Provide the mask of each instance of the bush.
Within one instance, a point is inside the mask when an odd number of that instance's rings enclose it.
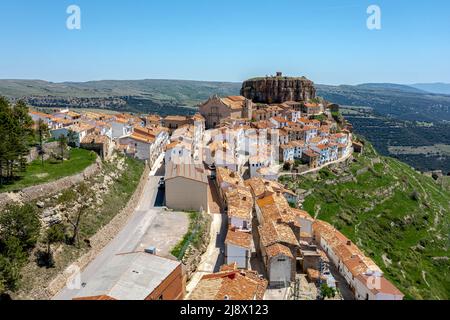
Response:
[[[6,244],[10,238],[17,238],[22,248],[27,249],[33,248],[38,239],[41,227],[36,208],[32,204],[27,204],[23,206],[13,205],[7,206],[5,211],[0,217],[0,228],[2,231],[0,235],[0,244]]]

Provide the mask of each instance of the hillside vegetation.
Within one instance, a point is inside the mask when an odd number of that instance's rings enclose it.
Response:
[[[40,159],[33,161],[26,167],[25,171],[18,176],[15,180],[3,185],[0,185],[0,192],[18,191],[24,188],[53,181],[82,172],[85,169],[90,165],[94,163],[97,157],[95,153],[87,150],[74,148],[69,151],[70,155],[68,159],[63,162],[53,159],[46,160],[42,163]]]
[[[41,106],[54,104],[93,107],[125,108],[124,103],[131,109],[146,111],[151,107],[165,106],[169,107],[194,106],[202,102],[214,93],[222,96],[239,94],[240,83],[179,80],[166,80],[148,79],[146,80],[107,80],[101,81],[56,83],[38,80],[0,80],[0,94],[10,98],[35,97],[29,101]],[[50,96],[58,99],[49,99]]]
[[[294,190],[312,190],[311,194],[305,198],[303,205],[305,210],[318,217],[331,223],[361,247],[366,254],[374,259],[383,270],[388,278],[410,299],[450,299],[450,289],[449,237],[450,229],[450,192],[439,185],[431,178],[417,172],[407,165],[394,159],[379,156],[367,142],[367,147],[364,155],[357,155],[351,165],[321,170],[318,174],[297,178],[283,178],[283,182],[288,184]]]

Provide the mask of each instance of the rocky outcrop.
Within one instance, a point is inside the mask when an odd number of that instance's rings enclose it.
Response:
[[[241,95],[252,100],[256,103],[265,103],[269,104],[274,103],[282,103],[288,101],[299,101],[303,102],[316,97],[316,90],[312,81],[304,77],[290,77],[276,76],[274,77],[254,78],[244,82],[241,91]]]

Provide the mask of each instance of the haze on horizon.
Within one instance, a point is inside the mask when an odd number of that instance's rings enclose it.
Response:
[[[408,84],[417,83],[450,82],[450,43],[444,39],[450,39],[450,2],[443,0],[433,0],[432,4],[420,1],[356,0],[331,1],[279,0],[213,2],[205,0],[136,1],[119,3],[102,0],[42,1],[9,0],[0,2],[0,31],[3,44],[0,53],[0,79],[40,79],[54,82],[106,80],[167,79],[240,82],[250,77],[271,74],[280,71],[287,75],[308,77],[316,83],[331,84],[351,84],[383,82]],[[368,5],[377,4],[381,9],[382,30],[369,30],[366,25]],[[76,3],[81,9],[81,30],[66,29],[67,7]]]

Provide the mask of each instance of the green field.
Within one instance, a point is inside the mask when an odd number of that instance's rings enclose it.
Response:
[[[295,179],[283,178],[283,182],[288,184],[291,188],[313,189],[313,193],[305,199],[304,209],[321,219],[331,223],[352,240],[383,269],[387,278],[391,280],[409,299],[450,299],[449,235],[450,231],[450,192],[442,188],[433,179],[418,173],[407,165],[394,159],[378,156],[370,146],[365,156],[359,156],[344,172],[337,175],[329,169],[322,170],[317,177],[311,176]]]
[[[70,154],[70,159],[66,160],[62,162],[58,160],[47,160],[42,164],[41,160],[35,160],[27,166],[26,171],[19,176],[13,183],[0,186],[0,192],[4,192],[17,191],[27,187],[54,181],[58,179],[76,174],[81,172],[90,165],[94,163],[97,157],[96,153],[82,149],[71,149]]]

